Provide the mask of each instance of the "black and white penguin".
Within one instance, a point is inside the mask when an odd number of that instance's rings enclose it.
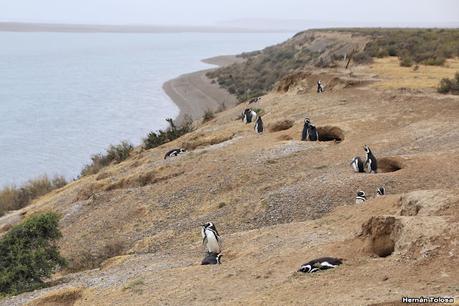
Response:
[[[206,224],[202,225],[201,232],[203,240],[203,244],[206,248],[209,253],[213,253],[217,254],[221,253],[221,239],[219,234],[215,226],[212,222],[207,222]]]
[[[202,259],[201,265],[210,265],[221,264],[221,259],[222,255],[220,254],[209,252],[208,252],[203,260]]]
[[[187,150],[179,148],[181,149],[174,149],[167,152],[164,158],[165,159],[169,158],[170,157],[178,156],[178,155],[183,153]]]
[[[318,271],[323,270],[334,268],[343,263],[342,259],[330,257],[323,257],[321,258],[315,259],[308,262],[302,265],[298,271],[298,272],[309,273],[313,273]]]
[[[350,164],[354,170],[354,171],[358,173],[362,173],[365,172],[364,169],[364,164],[360,157],[357,156],[353,158]]]
[[[385,194],[385,189],[382,185],[381,187],[377,188],[376,192],[376,196],[378,197],[386,195]]]
[[[366,201],[366,197],[365,192],[361,191],[359,191],[358,190],[357,195],[355,199],[355,203],[357,204],[361,204],[365,202]]]
[[[256,98],[251,98],[253,99],[249,100],[248,104],[256,103],[261,100],[261,97],[254,97]]]
[[[263,133],[264,128],[263,126],[263,122],[261,116],[259,116],[256,121],[256,123],[254,128],[256,132],[256,133],[260,134]]]
[[[364,145],[364,149],[366,154],[366,158],[365,165],[369,173],[376,173],[377,171],[377,160],[375,156],[373,154],[368,145]]]
[[[316,127],[313,125],[311,123],[309,118],[305,118],[304,123],[303,131],[302,132],[302,136],[301,140],[304,141],[318,141],[319,137]]]
[[[243,122],[247,124],[247,123],[251,123],[252,121],[256,120],[257,116],[257,113],[251,109],[249,108],[246,108],[242,114],[242,118]]]
[[[320,80],[318,80],[317,83],[317,93],[321,93],[324,92],[324,86]]]

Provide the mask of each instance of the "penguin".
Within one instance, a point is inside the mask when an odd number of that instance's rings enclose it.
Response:
[[[303,264],[297,272],[309,273],[313,273],[318,271],[323,270],[334,268],[342,264],[343,259],[330,257],[324,257],[316,259],[315,259]]]
[[[214,252],[210,252],[208,253],[207,253],[205,258],[202,260],[201,265],[210,265],[221,264],[221,257],[224,255],[213,253]]]
[[[319,138],[317,130],[315,126],[310,123],[310,119],[309,118],[305,118],[304,123],[304,125],[302,133],[302,141],[318,141]]]
[[[385,194],[385,188],[382,186],[376,189],[376,197],[384,196]]]
[[[247,124],[250,123],[257,118],[257,113],[251,109],[249,108],[246,108],[242,114],[243,118],[242,117],[243,122]]]
[[[254,97],[256,98],[251,98],[253,99],[249,100],[248,104],[256,103],[261,100],[261,97]]]
[[[263,126],[263,122],[261,116],[257,118],[256,123],[254,128],[256,132],[256,133],[260,134],[263,133],[264,128]]]
[[[324,87],[321,81],[319,79],[317,82],[317,93],[322,93],[324,91]]]
[[[166,159],[170,157],[178,156],[178,155],[183,153],[187,150],[179,148],[181,149],[175,149],[168,151],[164,157],[164,159]]]
[[[358,190],[357,195],[355,199],[355,203],[357,204],[361,204],[365,202],[366,201],[366,197],[365,192],[361,191],[359,191]]]
[[[364,170],[364,166],[363,162],[360,157],[357,156],[353,158],[350,164],[356,173],[361,173],[365,172]]]
[[[208,223],[202,225],[201,232],[203,240],[203,246],[204,244],[209,253],[213,253],[217,254],[221,253],[221,239],[219,234],[215,226],[212,222],[206,222]]]
[[[367,167],[367,171],[370,173],[377,173],[377,160],[375,156],[373,154],[368,145],[364,145],[364,149],[366,154],[366,158],[365,165]]]

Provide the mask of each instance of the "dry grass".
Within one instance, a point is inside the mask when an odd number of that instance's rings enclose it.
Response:
[[[229,140],[233,138],[234,134],[230,133],[232,134],[212,135],[206,136],[203,134],[198,134],[183,142],[181,147],[187,150],[194,150],[201,147],[204,147],[221,143]]]
[[[457,58],[447,60],[444,66],[418,65],[417,70],[413,67],[400,67],[398,57],[386,57],[388,58],[375,59],[373,64],[370,65],[369,71],[377,74],[381,81],[373,84],[372,87],[386,89],[411,88],[411,89],[422,88],[436,88],[442,78],[453,78],[456,72],[459,71],[459,59]]]
[[[83,288],[68,288],[56,291],[55,291],[41,297],[25,305],[29,306],[71,306],[75,304],[77,300],[81,298],[82,294]]]
[[[294,125],[294,121],[290,120],[281,120],[269,125],[267,129],[271,132],[275,132],[282,131],[290,129]]]

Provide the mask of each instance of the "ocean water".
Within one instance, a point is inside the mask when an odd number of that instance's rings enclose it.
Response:
[[[92,154],[103,152],[108,145],[127,140],[137,145],[149,131],[166,127],[165,118],[175,117],[179,110],[162,90],[162,83],[181,74],[207,68],[212,66],[200,62],[201,59],[224,54],[233,54],[260,49],[287,39],[293,33],[243,34],[203,34],[195,33],[173,34],[53,33],[0,33],[0,187],[9,184],[19,184],[43,174],[53,175],[58,174],[70,179],[76,177],[84,165],[88,163]]]

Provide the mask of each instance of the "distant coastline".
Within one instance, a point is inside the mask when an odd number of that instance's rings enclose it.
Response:
[[[40,23],[4,22],[0,22],[0,32],[50,32],[83,33],[282,33],[289,32],[285,30],[261,29],[254,29],[238,27],[222,26],[168,26],[146,25],[97,25],[75,24]]]
[[[214,84],[207,78],[206,73],[215,68],[211,68],[182,75],[174,79],[168,81],[164,83],[163,88],[166,93],[181,111],[176,119],[179,123],[187,114],[194,120],[200,119],[207,110],[215,111],[223,107],[229,107],[234,106],[237,102],[237,98],[224,89],[219,87],[218,84]],[[242,61],[242,59],[232,55],[230,56],[218,56],[202,60],[202,62],[222,67],[233,63]]]

